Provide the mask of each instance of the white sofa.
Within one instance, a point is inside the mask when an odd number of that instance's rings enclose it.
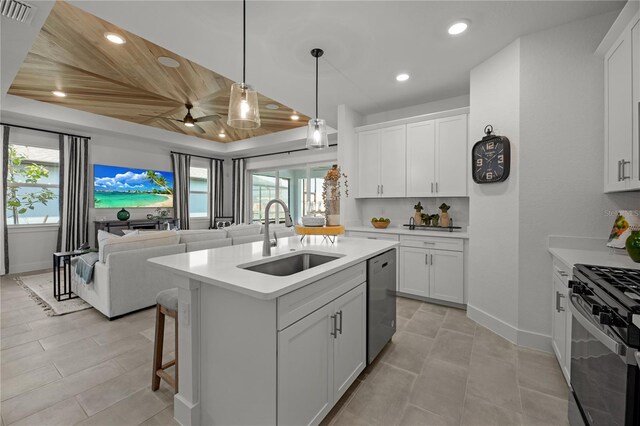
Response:
[[[258,241],[262,241],[264,237],[262,224],[251,225],[240,225],[219,230],[151,231],[121,237],[113,235],[99,244],[99,260],[95,265],[92,283],[85,285],[72,273],[72,288],[76,294],[106,316],[111,319],[155,305],[157,292],[174,287],[172,275],[153,267],[147,260],[154,257],[215,248]],[[276,225],[269,230],[279,238],[295,235],[292,229]]]

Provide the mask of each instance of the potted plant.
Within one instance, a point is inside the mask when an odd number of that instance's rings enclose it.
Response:
[[[432,215],[431,216],[431,226],[438,226],[439,220],[440,219],[440,215],[436,214]]]
[[[448,227],[450,222],[450,219],[448,211],[451,207],[445,203],[443,203],[438,207],[441,211],[440,220],[440,226],[443,227]]]
[[[422,206],[420,201],[415,205],[414,206],[414,211],[415,209],[414,218],[415,224],[419,224],[422,223],[422,216],[423,206]]]
[[[430,225],[431,217],[430,215],[423,213],[422,212],[420,223],[422,223],[424,225],[428,226]]]
[[[322,195],[325,206],[326,224],[328,226],[337,226],[340,222],[340,209],[341,187],[341,179],[344,179],[345,193],[345,197],[348,197],[348,182],[346,174],[342,173],[338,165],[333,165],[331,169],[328,170],[324,178]]]

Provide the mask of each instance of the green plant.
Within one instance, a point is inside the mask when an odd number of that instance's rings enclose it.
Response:
[[[445,203],[442,203],[439,207],[440,210],[444,213],[446,213],[450,208],[450,206]]]
[[[48,188],[42,188],[38,191],[32,191],[25,194],[19,195],[17,186],[11,185],[17,183],[36,184],[42,179],[49,176],[49,170],[42,165],[31,163],[23,164],[27,157],[16,150],[14,146],[9,145],[7,167],[7,208],[11,213],[14,225],[19,223],[19,215],[26,213],[29,210],[33,210],[37,204],[47,205],[48,202],[56,197],[55,193]]]
[[[169,187],[167,180],[163,176],[156,172],[151,170],[146,170],[146,176],[147,180],[156,185],[162,188],[166,194],[173,194],[173,188]],[[162,191],[158,191],[154,188],[152,193],[159,193]]]
[[[416,212],[421,212],[423,209],[423,205],[422,207],[420,200],[415,206],[414,204],[414,208]]]

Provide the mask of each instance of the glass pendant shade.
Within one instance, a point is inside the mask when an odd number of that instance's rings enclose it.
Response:
[[[325,120],[316,118],[309,120],[308,125],[308,132],[306,146],[307,149],[323,149],[328,148],[328,140]]]
[[[260,117],[258,105],[257,92],[253,90],[250,86],[244,83],[234,83],[231,88],[228,116],[227,124],[237,129],[255,129],[260,127]]]

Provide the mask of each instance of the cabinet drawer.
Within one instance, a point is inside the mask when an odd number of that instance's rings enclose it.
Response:
[[[380,240],[397,241],[399,240],[399,236],[395,234],[387,234],[371,232],[355,231],[348,231],[347,237],[357,238],[376,239]]]
[[[366,261],[358,264],[317,281],[285,295],[277,299],[278,321],[278,330],[282,330],[297,321],[335,299],[341,295],[354,288],[366,281]]]
[[[568,281],[572,274],[572,269],[567,267],[563,262],[554,257],[553,260],[553,265],[552,267],[554,275],[556,275],[559,280],[563,283],[565,287],[568,286]]]
[[[436,237],[414,236],[400,235],[400,246],[407,247],[444,250],[455,251],[463,251],[463,242],[461,239]]]

